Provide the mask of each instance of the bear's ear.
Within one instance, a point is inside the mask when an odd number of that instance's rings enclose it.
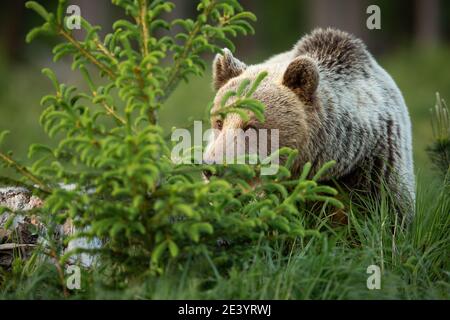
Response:
[[[239,76],[247,67],[244,63],[233,57],[231,51],[225,48],[223,50],[223,54],[217,54],[214,60],[213,65],[213,76],[214,86],[215,90],[219,90],[226,82],[232,78]]]
[[[301,56],[296,58],[290,63],[285,72],[283,78],[283,84],[289,88],[303,101],[307,103],[312,103],[313,98],[319,82],[319,74],[317,66],[315,62],[310,58],[305,56]]]

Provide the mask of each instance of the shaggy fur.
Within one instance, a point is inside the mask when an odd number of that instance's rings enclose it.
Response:
[[[318,29],[302,38],[290,51],[277,55],[258,65],[247,66],[232,56],[228,50],[216,57],[214,64],[214,81],[217,92],[213,114],[220,106],[220,100],[225,92],[236,89],[244,78],[254,79],[261,71],[267,71],[268,75],[253,96],[266,104],[264,125],[252,119],[252,126],[259,128],[280,129],[280,145],[298,149],[299,155],[295,168],[296,174],[307,161],[312,162],[314,174],[325,162],[335,159],[337,163],[323,180],[334,180],[352,190],[379,192],[382,181],[386,184],[402,212],[412,215],[415,195],[415,183],[413,168],[410,118],[402,94],[390,76],[375,60],[360,40],[347,33],[332,29]],[[246,124],[234,116],[229,116],[223,123],[223,128],[243,128]],[[214,145],[221,140],[220,133],[208,148],[210,154],[214,154]],[[212,117],[212,126],[217,128],[216,119]]]

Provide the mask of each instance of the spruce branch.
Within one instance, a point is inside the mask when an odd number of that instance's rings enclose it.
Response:
[[[1,152],[0,153],[0,160],[1,160],[9,166],[13,167],[16,171],[22,175],[35,184],[39,186],[40,189],[46,193],[50,193],[52,192],[51,188],[46,185],[47,184],[31,173],[27,168],[13,160],[12,158],[5,154]]]
[[[64,266],[60,261],[57,254],[55,249],[53,248],[52,248],[46,253],[53,259],[54,263],[62,289],[64,297],[67,298],[69,297],[69,293],[67,289],[66,281],[64,273]]]
[[[106,103],[107,102],[103,100],[101,104],[103,108],[107,111],[107,113],[113,117],[119,122],[123,125],[125,125],[127,124],[126,120],[116,113],[114,109]],[[96,97],[98,92],[94,91],[92,93],[94,97]]]
[[[141,35],[141,43],[142,41],[141,47],[141,51],[144,59],[148,54],[148,47],[149,33],[146,16],[147,14],[147,0],[139,0],[139,15],[140,16],[136,17],[136,21],[140,27]]]
[[[151,124],[156,124],[157,122],[157,118],[156,109],[152,107],[151,108],[151,103],[150,98],[144,91],[145,86],[145,82],[143,78],[141,73],[142,73],[141,69],[138,67],[132,68],[135,75],[140,89],[142,93],[142,97],[145,101],[150,107],[149,108],[148,119]]]
[[[162,89],[163,95],[159,98],[159,102],[163,103],[170,96],[173,91],[177,86],[181,80],[180,74],[183,61],[186,59],[192,48],[193,43],[194,39],[198,36],[204,23],[200,19],[195,22],[194,29],[190,32],[185,44],[182,52],[176,61],[174,67],[170,71],[167,81]],[[203,15],[207,17],[210,16],[211,12],[214,8],[216,4],[216,1],[212,1],[204,10]]]
[[[95,102],[99,94],[97,91],[96,87],[93,82],[87,69],[83,66],[82,67],[81,65],[80,70],[82,74],[85,78],[87,82],[91,92],[94,98],[93,101]],[[101,102],[101,106],[107,111],[107,114],[113,117],[120,123],[125,126],[127,123],[120,115],[116,113],[113,107],[109,106],[105,100],[101,98],[101,100],[96,102]],[[58,95],[60,98],[61,94],[61,93],[58,86]]]
[[[97,38],[95,38],[94,41],[98,49],[110,59],[114,64],[118,64],[118,61],[114,54],[104,46],[102,42]]]
[[[174,65],[170,70],[167,81],[163,86],[162,91],[165,93],[157,100],[161,103],[165,102],[176,88],[183,78],[181,74],[184,61],[188,58],[189,54],[192,52],[192,48],[197,37],[204,31],[203,27],[207,26],[207,19],[198,19],[195,23],[192,30],[189,33],[182,51],[177,58]],[[227,14],[218,19],[218,23],[213,27],[219,30],[222,29],[231,23],[236,18]],[[205,7],[203,11],[198,17],[210,17],[212,13],[220,2],[216,0],[213,0]],[[216,37],[211,33],[209,31],[205,31],[203,35],[206,43],[208,43]],[[227,40],[228,44],[233,45],[227,39],[221,38],[223,40]],[[249,16],[249,19],[257,19],[250,16]],[[237,32],[234,32],[234,36],[236,36]]]
[[[59,25],[57,26],[58,34],[60,35],[69,42],[84,56],[92,63],[105,73],[113,80],[117,78],[116,74],[108,67],[103,63],[100,61],[88,51],[80,45],[80,43],[69,33],[61,26]]]
[[[97,59],[92,53],[87,50],[73,37],[71,33],[66,31],[63,24],[64,24],[63,13],[66,2],[65,0],[60,0],[58,6],[56,20],[54,14],[49,12],[40,4],[35,1],[28,1],[25,5],[26,7],[35,11],[46,21],[42,26],[34,28],[27,34],[26,39],[27,42],[31,42],[39,33],[52,33],[62,37],[76,48],[80,53],[82,55],[106,74],[113,80],[117,78],[116,74],[106,65]]]

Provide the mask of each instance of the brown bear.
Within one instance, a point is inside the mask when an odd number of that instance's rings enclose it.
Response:
[[[345,32],[329,28],[316,30],[300,39],[292,50],[277,55],[260,64],[248,66],[234,57],[229,50],[224,49],[222,54],[217,55],[213,64],[213,76],[214,86],[217,91],[211,117],[211,126],[219,130],[208,146],[205,161],[214,157],[226,129],[247,128],[279,129],[279,147],[287,146],[299,150],[299,155],[294,167],[294,175],[299,173],[306,162],[311,162],[313,175],[326,161],[335,160],[337,164],[322,178],[323,183],[332,180],[350,189],[371,192],[378,192],[383,183],[410,218],[414,210],[415,184],[413,165],[410,118],[402,94],[389,74],[379,65],[368,51],[362,41]],[[225,93],[238,87],[243,79],[255,79],[263,71],[269,73],[252,96],[265,104],[265,122],[261,123],[253,117],[247,123],[234,113],[223,119],[215,116]]]

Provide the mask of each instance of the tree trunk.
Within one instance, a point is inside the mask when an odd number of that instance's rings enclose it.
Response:
[[[415,13],[415,21],[416,41],[418,45],[422,46],[426,46],[435,45],[439,42],[440,34],[440,0],[416,0]]]

